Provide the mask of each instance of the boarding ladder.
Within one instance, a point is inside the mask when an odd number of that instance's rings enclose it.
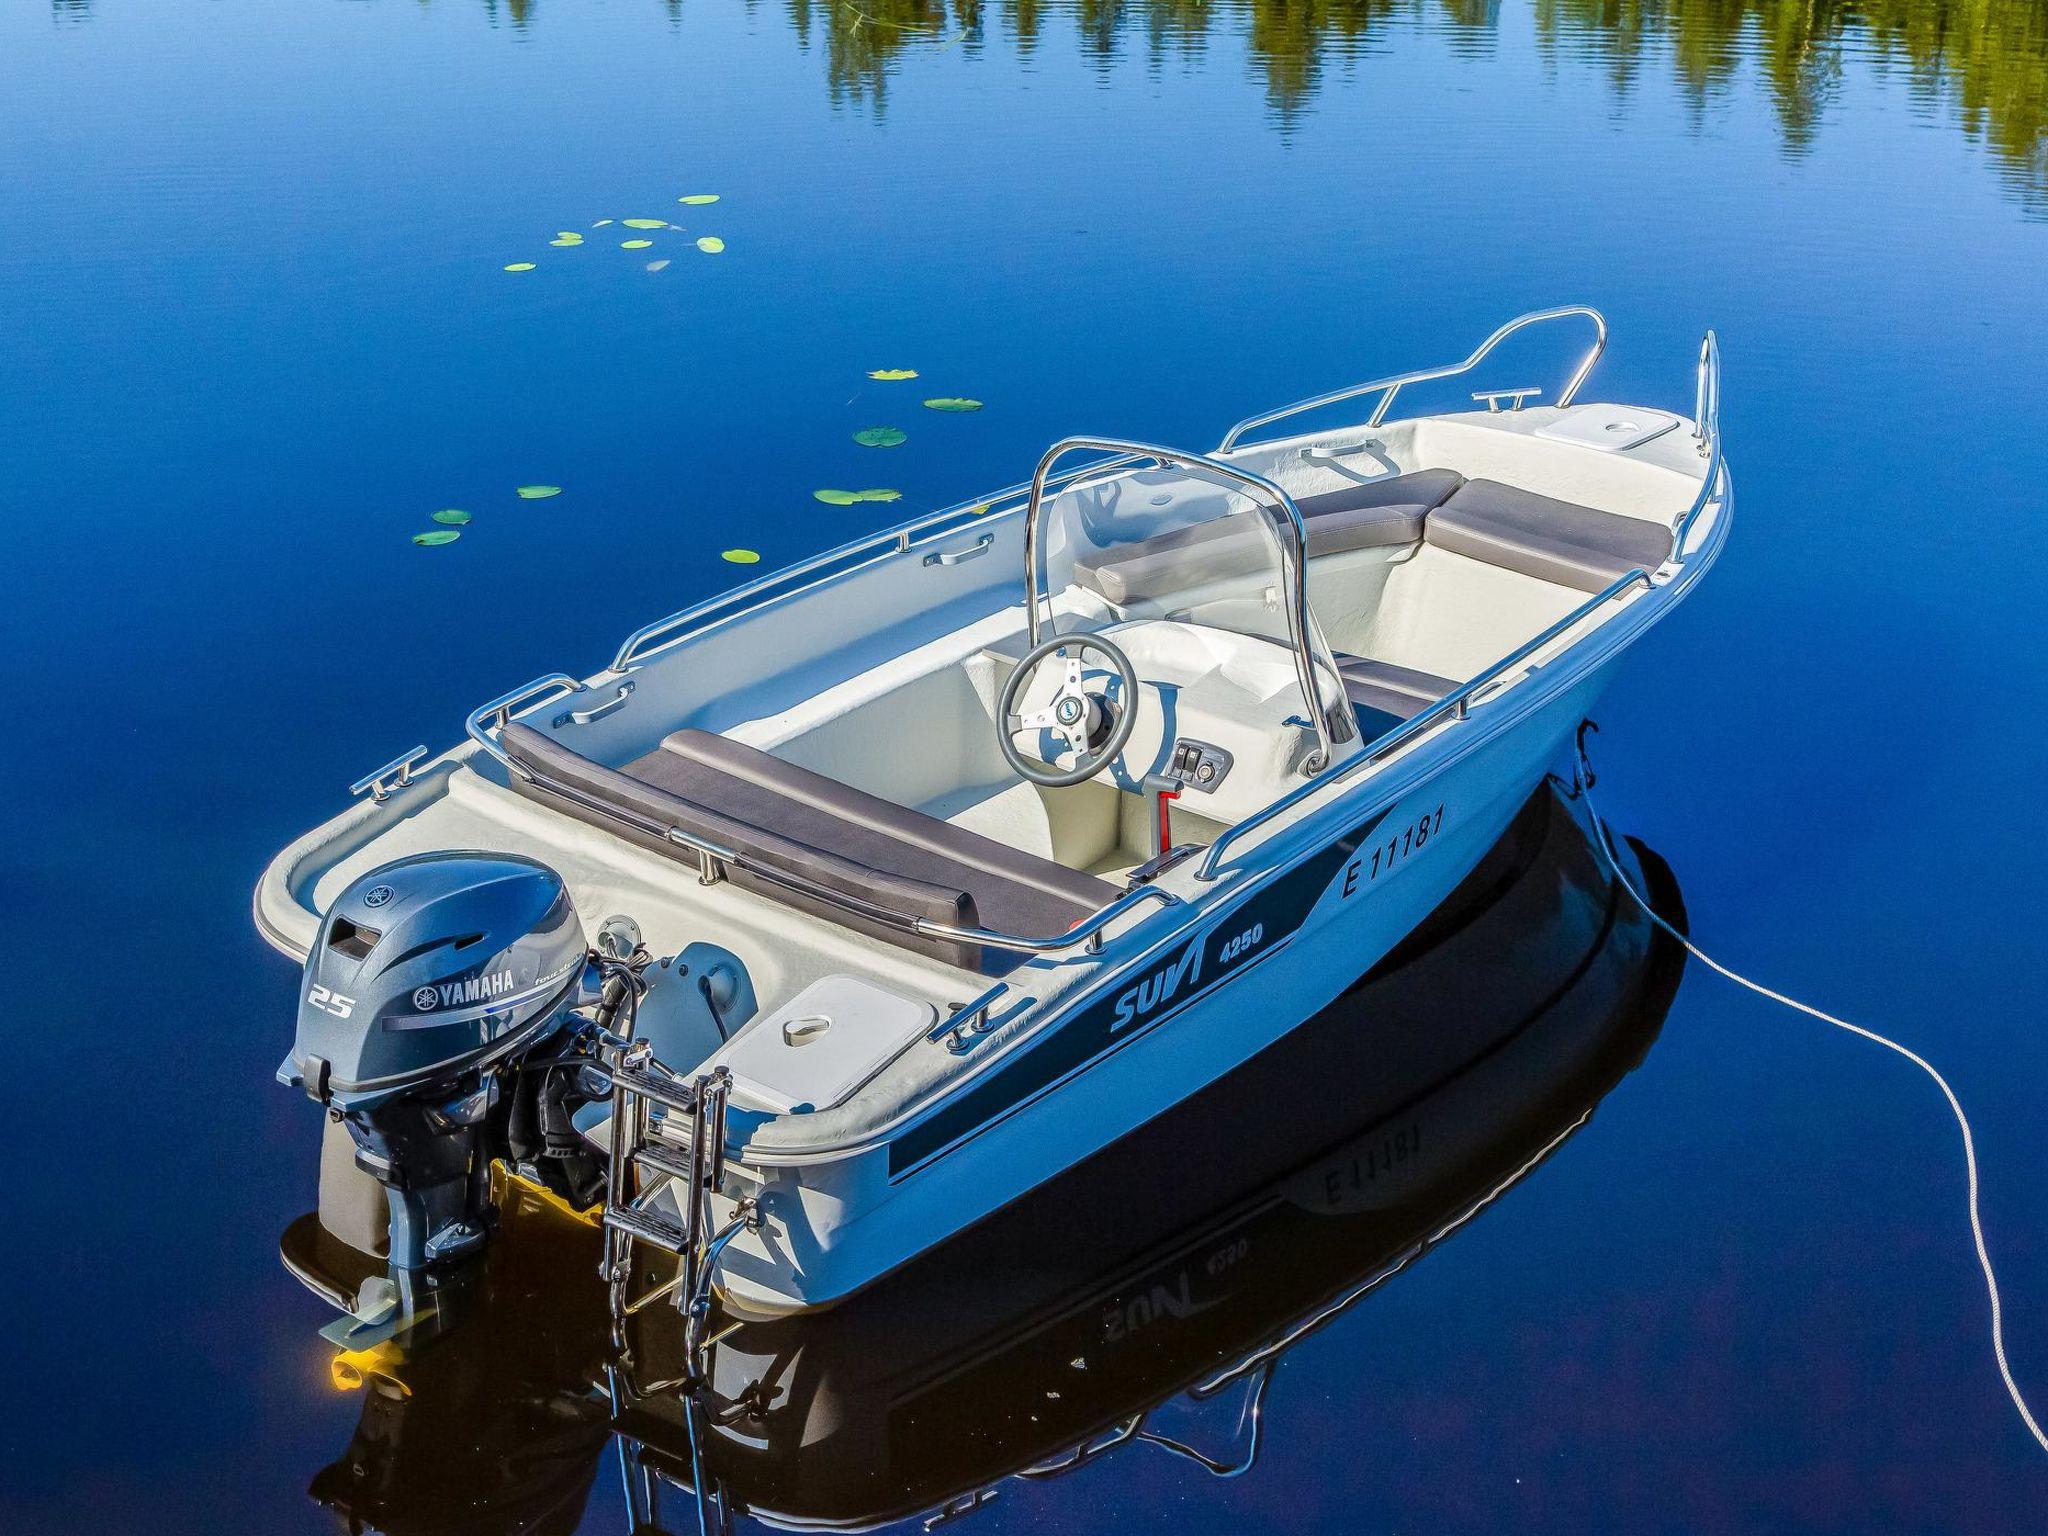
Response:
[[[691,1078],[678,1074],[654,1058],[650,1042],[617,1037],[601,1053],[612,1087],[612,1128],[602,1220],[606,1239],[601,1271],[608,1288],[616,1344],[626,1350],[625,1319],[670,1295],[685,1319],[685,1367],[691,1381],[702,1378],[704,1333],[711,1306],[711,1281],[720,1253],[738,1233],[759,1225],[753,1199],[738,1199],[735,1214],[714,1232],[713,1199],[724,1182],[727,1105],[732,1076],[723,1066]],[[627,1295],[636,1244],[672,1256],[677,1265],[675,1276],[633,1299]],[[667,1191],[679,1216],[657,1202]]]

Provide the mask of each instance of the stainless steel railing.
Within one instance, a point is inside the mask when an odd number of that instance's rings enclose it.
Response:
[[[1639,567],[1620,578],[1547,629],[1426,710],[1378,738],[1348,760],[1227,829],[1211,846],[1194,876],[1204,882],[1215,879],[1222,854],[1231,845],[1307,799],[1407,745],[1447,719],[1464,720],[1482,695],[1496,687],[1504,675],[1610,602],[1638,586],[1650,586],[1651,575]]]
[[[624,638],[609,668],[622,673],[715,623],[739,617],[826,576],[842,576],[884,559],[892,558],[958,530],[1017,513],[1034,482],[1028,480],[857,539],[641,626]],[[976,557],[993,538],[951,557],[926,558],[925,565],[952,566]],[[1101,464],[1092,464],[1053,478],[1048,484],[1060,484],[1101,470]]]
[[[587,685],[565,673],[556,672],[539,677],[481,706],[467,717],[466,734],[487,754],[511,772],[530,779],[533,775],[510,760],[492,730],[501,731],[510,720],[559,699],[584,691]]]
[[[1555,403],[1560,407],[1569,405],[1602,354],[1607,341],[1607,326],[1602,314],[1589,306],[1566,306],[1524,314],[1502,325],[1463,361],[1456,364],[1395,375],[1305,399],[1237,422],[1227,433],[1215,452],[1231,452],[1245,433],[1286,418],[1376,392],[1383,394],[1365,426],[1380,427],[1397,394],[1407,385],[1457,376],[1471,371],[1507,337],[1534,324],[1572,317],[1585,317],[1595,328],[1595,340],[1568,378]],[[1532,391],[1511,391],[1506,393],[1526,394]]]
[[[1720,423],[1721,365],[1717,335],[1710,329],[1703,338],[1696,375],[1695,444],[1708,462],[1701,488],[1694,502],[1673,527],[1672,559],[1681,559],[1693,524],[1706,508],[1724,494],[1725,471]]]

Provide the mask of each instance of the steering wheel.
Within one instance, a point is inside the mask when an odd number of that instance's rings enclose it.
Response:
[[[1135,725],[1138,678],[1130,660],[1116,645],[1101,635],[1054,635],[1034,646],[1021,660],[1004,685],[999,702],[999,746],[1006,761],[1025,780],[1046,787],[1068,787],[1088,781],[1114,760],[1125,746]],[[1041,664],[1056,654],[1064,660],[1064,675],[1048,706],[1022,716],[1015,712],[1017,700]],[[1027,757],[1014,738],[1022,731],[1053,732],[1075,757],[1069,768],[1045,767]],[[1121,681],[1121,704],[1085,688],[1081,654],[1090,650],[1108,659]]]

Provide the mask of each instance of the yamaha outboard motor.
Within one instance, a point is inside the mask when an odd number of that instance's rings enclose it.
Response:
[[[511,855],[449,852],[414,856],[371,870],[343,890],[327,913],[307,961],[294,1047],[278,1075],[325,1107],[353,1141],[355,1166],[383,1185],[389,1209],[388,1260],[394,1270],[412,1271],[461,1257],[482,1244],[490,1228],[489,1165],[494,1156],[582,1159],[587,1166],[556,1177],[586,1183],[594,1171],[567,1119],[576,1106],[604,1091],[575,1042],[576,1007],[597,1000],[583,931],[562,878],[541,863]]]

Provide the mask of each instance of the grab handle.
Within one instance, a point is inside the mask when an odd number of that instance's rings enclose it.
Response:
[[[949,551],[935,551],[924,555],[922,562],[924,566],[955,566],[977,558],[992,549],[995,537],[992,533],[985,533],[971,545],[961,549]]]
[[[552,724],[556,729],[568,725],[587,725],[614,713],[626,703],[636,688],[635,682],[629,679],[620,683],[616,692],[612,698],[586,708],[567,710],[553,719]]]

